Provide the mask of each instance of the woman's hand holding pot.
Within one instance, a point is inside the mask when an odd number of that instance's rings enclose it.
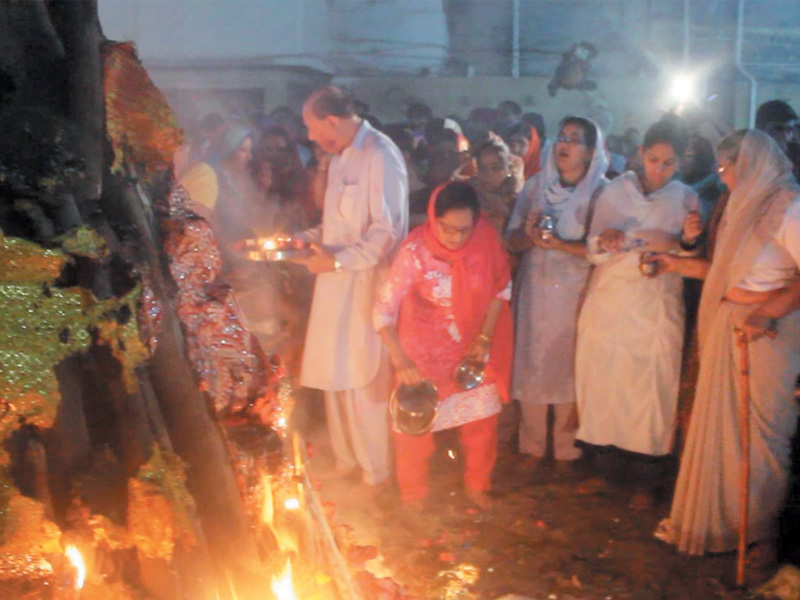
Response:
[[[486,362],[490,353],[491,345],[491,339],[486,335],[480,332],[473,340],[464,355],[464,359],[472,359],[481,362]]]
[[[396,379],[399,384],[416,385],[422,383],[424,379],[419,372],[414,362],[405,355],[395,360],[393,358],[393,363],[395,367]]]

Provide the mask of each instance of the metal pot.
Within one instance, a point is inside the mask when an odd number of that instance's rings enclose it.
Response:
[[[643,252],[640,256],[639,270],[643,276],[650,278],[655,277],[659,271],[659,266],[658,262],[649,260],[657,253],[651,252]]]
[[[462,361],[456,368],[454,374],[454,379],[456,384],[459,389],[466,391],[474,389],[483,382],[485,375],[485,362],[469,358]]]
[[[540,238],[544,241],[548,241],[553,239],[555,234],[555,220],[550,214],[542,214],[537,225]]]
[[[390,399],[389,410],[393,425],[396,430],[408,435],[422,435],[430,431],[437,413],[437,408],[439,397],[435,386],[425,379],[421,384],[413,385],[401,384],[394,390]]]

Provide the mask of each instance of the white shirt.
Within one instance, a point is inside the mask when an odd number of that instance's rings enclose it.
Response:
[[[737,287],[751,291],[769,291],[785,287],[790,280],[797,276],[800,259],[800,196],[788,208],[775,236],[767,243],[748,273]]]
[[[322,273],[317,276],[306,338],[301,375],[301,385],[331,391],[361,388],[370,383],[377,374],[384,353],[381,340],[370,322],[375,294],[400,242],[405,238],[408,228],[408,178],[403,156],[391,140],[364,121],[350,146],[332,159],[329,169],[321,225],[302,234],[302,239],[321,243],[342,266],[342,271]]]

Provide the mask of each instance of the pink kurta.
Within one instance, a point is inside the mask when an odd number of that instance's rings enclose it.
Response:
[[[457,392],[452,383],[452,374],[472,341],[475,332],[461,332],[455,318],[452,299],[452,269],[448,263],[436,258],[426,244],[422,234],[423,226],[412,232],[401,247],[377,300],[373,318],[376,330],[397,323],[402,347],[408,356],[416,365],[422,376],[436,385],[442,399],[433,430],[447,429],[488,417],[499,412],[501,404],[496,385],[497,373],[491,368],[487,369],[487,376],[484,384],[469,392]],[[470,287],[493,286],[497,291],[495,297],[510,301],[510,281],[507,273],[498,273],[494,281],[483,281],[476,277],[470,281]]]

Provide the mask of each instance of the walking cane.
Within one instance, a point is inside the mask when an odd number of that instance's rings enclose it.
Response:
[[[747,336],[743,330],[736,328],[735,333],[740,360],[739,373],[739,423],[741,439],[740,482],[740,504],[739,535],[737,553],[736,582],[739,587],[744,586],[749,504],[750,462],[750,371]]]

